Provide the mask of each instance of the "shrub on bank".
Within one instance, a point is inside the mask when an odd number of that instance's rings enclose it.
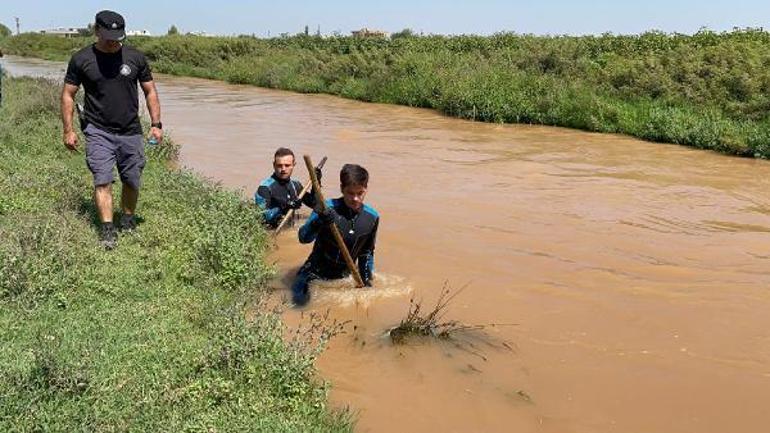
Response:
[[[258,300],[266,294],[265,282],[273,272],[263,259],[268,242],[257,210],[236,195],[185,171],[168,167],[168,157],[175,153],[171,144],[150,148],[139,208],[140,223],[136,234],[121,234],[118,249],[106,253],[97,240],[96,214],[91,197],[91,181],[82,153],[70,154],[63,148],[58,117],[58,85],[41,80],[11,79],[4,82],[4,99],[0,114],[0,342],[0,431],[229,431],[308,432],[351,431],[350,417],[327,408],[325,385],[314,377],[313,361],[329,335],[315,333],[300,341],[286,342],[280,317]]]

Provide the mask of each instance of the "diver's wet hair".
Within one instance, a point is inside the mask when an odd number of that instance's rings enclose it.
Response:
[[[282,147],[281,147],[276,150],[276,151],[274,155],[274,160],[277,158],[287,156],[291,156],[295,159],[294,152],[290,149]]]
[[[368,185],[369,175],[367,170],[361,166],[356,164],[345,164],[340,171],[340,181],[342,188],[349,186],[360,186],[367,187]]]

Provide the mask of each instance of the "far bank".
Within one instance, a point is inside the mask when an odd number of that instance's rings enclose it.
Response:
[[[537,36],[502,33],[492,36],[410,36],[392,39],[344,37],[322,38],[302,35],[284,38],[170,36],[131,38],[130,43],[145,51],[155,71],[307,93],[326,93],[352,99],[435,109],[447,115],[487,122],[544,124],[600,132],[627,134],[647,140],[679,144],[735,155],[770,158],[770,70],[770,32],[748,29],[722,33],[704,31],[691,35],[650,32],[639,35],[567,36]],[[91,42],[91,38],[66,39],[34,34],[25,34],[0,40],[0,45],[6,53],[66,61],[71,53]]]

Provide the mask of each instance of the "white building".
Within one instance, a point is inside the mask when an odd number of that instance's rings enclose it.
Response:
[[[140,30],[131,30],[126,32],[127,37],[128,36],[152,36],[152,35],[148,30],[144,29]]]
[[[218,35],[207,33],[209,32],[203,31],[190,31],[192,32],[187,32],[186,35],[198,36],[205,37],[215,37]]]
[[[58,28],[48,29],[39,31],[42,34],[51,35],[63,37],[75,37],[80,35],[82,31],[86,31],[86,29],[78,28],[74,28],[60,27]]]
[[[389,33],[382,30],[370,29],[365,27],[358,30],[351,31],[352,36],[357,37],[362,37],[362,38],[366,37],[385,38],[389,37]]]

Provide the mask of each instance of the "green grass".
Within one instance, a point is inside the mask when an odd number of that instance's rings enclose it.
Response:
[[[681,144],[740,156],[770,157],[770,33],[761,30],[749,29],[720,33],[704,30],[693,35],[650,32],[639,35],[565,36],[538,36],[503,33],[491,36],[410,36],[388,39],[340,37],[324,38],[301,36],[268,39],[177,36],[131,38],[131,43],[146,52],[156,71],[302,92],[327,93],[360,100],[433,108],[448,115],[488,122],[527,123],[564,126],[592,131],[627,134],[649,140]],[[91,42],[90,38],[65,39],[29,34],[0,40],[7,53],[66,61],[71,53]]]
[[[120,236],[118,249],[107,253],[98,245],[90,178],[82,154],[70,154],[63,148],[58,117],[58,87],[42,80],[5,79],[0,111],[0,432],[106,432],[143,431],[194,432],[320,432],[351,431],[350,416],[327,407],[326,386],[315,377],[313,361],[332,333],[321,323],[315,323],[298,338],[286,341],[279,316],[259,303],[272,272],[263,258],[268,242],[256,210],[237,196],[190,173],[169,168],[168,158],[175,153],[172,145],[150,149],[139,206],[140,224],[137,233]]]

